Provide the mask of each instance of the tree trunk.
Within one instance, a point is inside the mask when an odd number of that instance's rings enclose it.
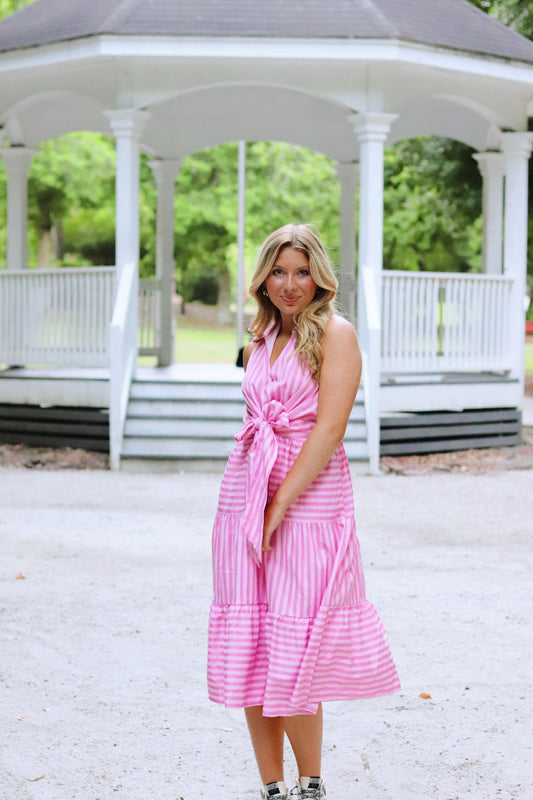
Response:
[[[218,271],[218,287],[219,291],[217,313],[217,322],[221,325],[230,325],[233,321],[230,305],[231,298],[230,283],[230,276],[229,271],[226,267]]]
[[[52,234],[51,230],[41,230],[39,236],[39,242],[37,258],[37,268],[46,268],[50,267],[54,248],[53,247]]]
[[[64,239],[63,228],[61,219],[57,219],[54,224],[52,228],[51,234],[53,242],[55,257],[57,261],[62,261],[64,257]]]

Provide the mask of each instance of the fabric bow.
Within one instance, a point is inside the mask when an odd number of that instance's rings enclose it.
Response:
[[[264,511],[267,503],[269,478],[277,457],[278,447],[276,435],[289,435],[291,430],[289,417],[283,405],[278,400],[271,400],[262,407],[260,415],[249,416],[240,432],[234,437],[238,442],[249,443],[248,458],[249,468],[247,478],[245,510],[241,519],[241,531],[247,539],[252,557],[259,567],[262,560],[262,545],[264,521]]]

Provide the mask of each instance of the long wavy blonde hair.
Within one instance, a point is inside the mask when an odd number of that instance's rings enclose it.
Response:
[[[262,336],[268,327],[281,319],[279,311],[264,293],[264,282],[270,273],[281,251],[288,247],[293,247],[307,256],[311,276],[317,287],[314,297],[310,304],[295,317],[295,351],[299,356],[300,362],[308,367],[314,379],[319,380],[322,357],[321,340],[328,322],[335,310],[335,302],[338,284],[327,252],[319,237],[309,224],[288,224],[272,232],[261,246],[249,290],[258,303],[258,310],[249,330],[257,337]]]

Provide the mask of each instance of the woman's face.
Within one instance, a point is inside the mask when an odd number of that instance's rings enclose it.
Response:
[[[294,317],[306,308],[314,298],[317,285],[310,274],[308,257],[301,251],[293,247],[285,247],[279,254],[264,284],[270,300],[284,318]]]

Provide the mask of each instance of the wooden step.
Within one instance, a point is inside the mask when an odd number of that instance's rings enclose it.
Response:
[[[214,382],[196,381],[189,383],[174,382],[167,380],[149,380],[145,378],[132,383],[121,457],[136,459],[202,459],[223,460],[227,458],[235,445],[234,435],[240,430],[245,410],[240,384],[236,382]],[[359,394],[352,410],[345,438],[345,444],[350,459],[356,461],[368,461],[366,435],[365,412],[361,394]]]
[[[242,396],[240,384],[219,382],[215,383],[198,382],[194,383],[148,380],[133,380],[131,386],[130,399],[169,400],[209,400],[217,402],[234,401],[242,401]]]
[[[128,407],[128,418],[148,418],[153,417],[161,419],[168,418],[173,418],[177,416],[184,418],[211,419],[215,417],[227,419],[242,420],[245,409],[244,402],[231,401],[219,402],[208,400],[193,400],[132,399]]]

